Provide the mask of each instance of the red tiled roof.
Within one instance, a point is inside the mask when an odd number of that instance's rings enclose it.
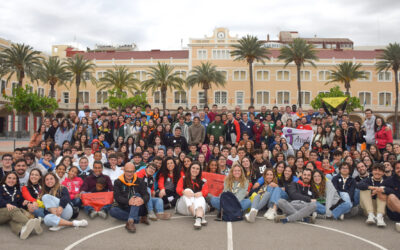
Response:
[[[188,59],[188,50],[174,50],[168,51],[154,50],[149,51],[123,51],[117,52],[119,51],[105,52],[83,52],[84,58],[92,60],[94,59],[99,60],[109,60],[116,59],[114,60],[132,59],[130,58],[137,59],[151,59],[149,58],[158,59],[167,59],[171,58],[178,59]]]
[[[373,59],[378,57],[382,52],[383,51],[367,50],[318,50],[317,56],[321,59],[333,59],[331,58],[340,59]],[[279,55],[279,50],[269,50],[271,51],[271,55],[269,55],[276,59]]]

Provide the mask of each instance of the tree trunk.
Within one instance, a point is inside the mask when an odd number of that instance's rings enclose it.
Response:
[[[167,90],[162,89],[161,92],[162,98],[163,112],[165,112],[166,108],[166,92]]]
[[[298,104],[301,109],[302,105],[302,101],[301,88],[301,83],[300,74],[301,66],[299,65],[297,65],[297,79],[298,95]]]
[[[78,111],[79,107],[78,109],[79,101],[79,93],[80,81],[80,77],[76,76],[76,98],[75,111],[78,116]]]
[[[34,117],[33,112],[29,112],[29,132],[31,139],[35,131],[34,130]]]
[[[350,83],[349,82],[345,82],[346,94],[348,96],[350,96],[350,90],[349,92],[350,87]]]
[[[253,106],[254,106],[254,98],[253,87],[254,89],[253,84],[253,77],[252,62],[249,62],[249,66],[250,82],[250,95],[251,93],[250,101],[250,105]]]
[[[207,88],[203,88],[204,92],[204,97],[205,101],[204,106],[206,107],[207,106],[208,108],[208,89]]]
[[[51,88],[50,93],[50,98],[55,98],[55,94],[54,96],[55,93],[54,86],[56,84],[50,83]]]
[[[398,74],[398,70],[394,70],[395,76],[395,93],[396,97],[395,108],[395,117],[394,121],[395,123],[395,127],[394,125],[395,131],[394,138],[397,139],[399,138],[399,125],[398,114],[399,96],[399,83]]]
[[[18,87],[20,87],[21,89],[23,81],[24,77],[24,70],[20,70],[20,72],[18,82]]]

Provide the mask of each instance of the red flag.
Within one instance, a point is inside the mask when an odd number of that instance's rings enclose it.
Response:
[[[91,206],[93,207],[95,211],[99,211],[106,205],[108,205],[113,203],[113,192],[98,192],[96,193],[84,193],[81,195],[81,199],[84,206]]]

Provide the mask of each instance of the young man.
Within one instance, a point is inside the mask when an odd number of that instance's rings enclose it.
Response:
[[[396,229],[399,233],[400,231],[400,177],[400,161],[397,161],[395,165],[394,172],[395,172],[393,176],[386,179],[383,183],[383,193],[387,195],[387,208],[386,212],[388,217],[392,220],[397,222],[396,225]],[[377,192],[379,191],[381,190],[377,190]]]
[[[210,123],[208,127],[207,128],[207,136],[214,135],[216,141],[218,141],[219,136],[224,136],[225,129],[225,125],[224,124],[221,120],[221,115],[217,114],[214,121]]]
[[[275,217],[275,222],[283,222],[281,223],[293,222],[301,220],[308,223],[315,223],[317,206],[316,201],[313,197],[312,189],[310,185],[312,176],[312,171],[308,169],[304,169],[302,173],[302,181],[294,182],[289,185],[287,191],[290,201],[283,199],[279,199],[277,206],[282,210],[285,215],[279,215]],[[310,217],[311,213],[313,215]]]
[[[193,124],[188,128],[189,139],[188,143],[191,144],[195,144],[199,149],[204,142],[205,138],[205,128],[200,122],[200,118],[196,116],[193,120]]]
[[[79,170],[78,177],[79,177],[83,180],[85,180],[87,176],[89,176],[92,172],[92,171],[89,167],[89,163],[88,159],[84,156],[79,159],[78,166],[77,166]]]
[[[252,129],[254,125],[254,122],[250,120],[249,121],[248,114],[243,112],[242,119],[239,123],[240,123],[240,130],[242,137],[241,139],[243,139],[243,136],[245,132],[246,132],[249,138],[249,139],[253,139],[253,131]]]
[[[341,211],[343,212],[339,219],[342,220],[344,219],[344,214],[350,212],[353,205],[356,183],[354,179],[350,176],[350,166],[347,162],[343,162],[342,164],[341,162],[339,169],[340,173],[332,178],[332,183],[339,194],[343,201],[349,205],[345,211]],[[334,218],[337,219],[339,218]]]
[[[31,170],[35,168],[37,168],[41,171],[42,175],[45,175],[47,173],[47,169],[44,168],[43,165],[39,164],[36,163],[35,159],[35,155],[31,152],[24,154],[24,158],[27,164],[27,173],[30,173]]]
[[[240,126],[237,120],[235,120],[232,113],[228,113],[227,116],[226,131],[225,136],[227,144],[236,145],[239,143],[240,139]]]
[[[117,158],[116,154],[111,154],[109,157],[109,165],[108,167],[104,167],[103,172],[103,174],[109,176],[111,180],[112,183],[119,178],[119,176],[123,174],[123,170],[119,167],[117,165]]]
[[[189,131],[188,133],[189,128],[187,124],[186,126],[185,119],[185,118],[183,115],[179,117],[179,122],[174,125],[172,131],[175,132],[178,127],[180,128],[181,132],[181,133],[186,140],[187,142],[189,139]]]
[[[375,224],[379,227],[385,227],[384,217],[386,204],[386,195],[383,194],[383,188],[381,188],[383,183],[384,169],[383,164],[378,163],[373,165],[372,170],[372,176],[368,178],[364,178],[357,186],[360,191],[360,203],[361,207],[368,216],[366,223],[369,224]]]
[[[253,162],[253,169],[256,175],[256,177],[257,179],[261,177],[266,169],[272,167],[269,161],[264,160],[262,157],[262,153],[263,153],[261,149],[256,149],[254,152],[254,156],[255,160]]]
[[[189,151],[190,151],[187,156],[191,158],[192,160],[193,161],[197,161],[199,154],[199,152],[197,152],[197,145],[195,144],[190,144],[189,147]]]
[[[218,107],[215,103],[212,107],[211,111],[207,113],[208,119],[209,117],[209,122],[212,123],[214,121],[217,114],[217,107]]]
[[[4,154],[2,157],[2,168],[0,168],[0,180],[2,180],[4,176],[8,173],[13,171],[13,166],[12,168],[13,160],[12,155],[10,154]]]
[[[43,166],[45,168],[50,172],[54,170],[56,165],[52,162],[52,157],[53,159],[52,153],[50,151],[46,151],[44,155],[44,157],[39,160],[39,164]]]
[[[139,215],[140,217],[140,222],[149,225],[146,214],[146,210],[145,205],[150,199],[146,186],[142,179],[138,178],[135,172],[135,166],[130,162],[124,165],[124,174],[120,176],[118,180],[115,181],[114,190],[114,199],[118,205],[111,208],[110,215],[115,218],[121,220],[126,221],[126,230],[131,233],[135,233],[136,231],[135,223],[139,223]]]
[[[181,136],[181,127],[176,127],[174,131],[174,136],[170,137],[169,139],[168,146],[173,147],[177,146],[175,145],[180,145],[181,149],[185,152],[189,151],[188,150],[188,147],[186,138],[183,136]]]
[[[27,185],[29,178],[29,173],[27,173],[27,164],[25,160],[26,159],[18,159],[15,164],[15,166],[14,168],[17,175],[19,179],[19,183],[21,188],[26,185]]]
[[[146,165],[142,160],[142,155],[139,153],[134,153],[133,157],[131,161],[135,167],[135,171],[139,171],[144,168],[146,167]]]

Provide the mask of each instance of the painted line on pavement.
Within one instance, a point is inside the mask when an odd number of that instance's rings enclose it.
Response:
[[[227,250],[233,250],[233,244],[232,227],[232,222],[227,222]]]

